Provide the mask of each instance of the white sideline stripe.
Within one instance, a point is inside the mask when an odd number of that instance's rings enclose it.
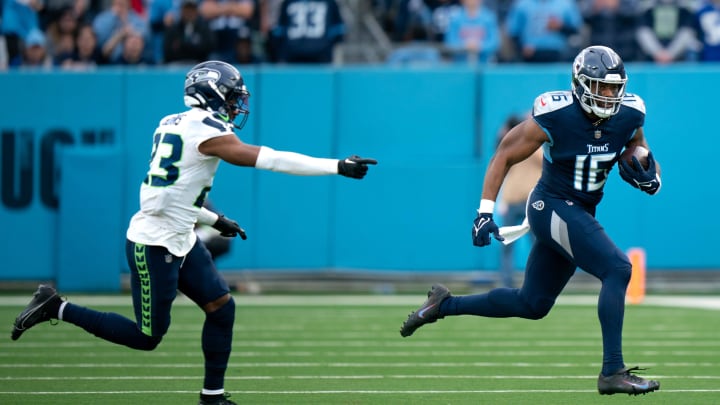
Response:
[[[261,391],[257,390],[235,391],[231,392],[234,396],[247,395],[287,395],[350,394],[464,394],[491,394],[495,393],[499,394],[534,393],[597,393],[597,390],[520,390],[514,389],[512,390],[327,390],[289,391]],[[197,391],[158,391],[143,390],[139,391],[43,391],[39,392],[7,391],[0,391],[0,394],[19,395],[81,395],[118,394],[122,395],[133,394],[197,394]],[[709,393],[720,392],[720,389],[664,389],[651,394],[654,395],[661,395],[665,393]]]
[[[276,352],[268,353],[264,352],[236,351],[232,353],[233,359],[238,359],[239,362],[252,358],[261,357],[273,357],[316,358],[320,355],[328,356],[361,357],[365,358],[376,357],[387,357],[392,356],[396,358],[407,357],[417,357],[417,352],[386,351],[382,352],[352,352],[346,351],[340,352],[327,350],[320,353],[312,352],[301,352],[293,351],[280,353]],[[560,354],[564,356],[585,357],[597,358],[597,351],[562,351],[557,353],[544,350],[502,351],[482,350],[470,351],[436,350],[428,355],[441,356],[460,356],[465,357],[476,356],[485,358],[490,357],[526,357],[531,356],[538,357],[550,354]],[[652,356],[660,355],[671,356],[717,356],[718,352],[714,350],[634,350],[635,355]],[[22,352],[4,353],[0,352],[0,364],[13,361],[11,359],[47,358],[47,353],[26,353]],[[84,351],[82,355],[88,358],[102,356],[108,358],[127,358],[127,353],[114,353],[110,355],[103,352]],[[54,352],[54,358],[68,358],[72,360],[77,360],[77,353]],[[53,344],[53,348],[82,347],[78,345],[71,345]],[[161,358],[176,357],[182,357],[163,353],[156,356]],[[25,348],[40,347],[44,348],[48,345],[26,345]],[[677,346],[687,347],[689,343],[678,342]],[[192,357],[189,355],[184,355],[183,357]],[[720,347],[720,343],[714,346]]]
[[[485,380],[544,380],[567,379],[592,380],[597,379],[597,375],[580,376],[576,375],[507,375],[491,376],[469,375],[365,375],[343,376],[329,375],[325,376],[303,375],[289,376],[226,376],[224,380],[360,380],[399,379],[462,379]],[[160,380],[197,380],[198,376],[75,376],[71,377],[59,376],[23,377],[13,377],[9,376],[0,378],[0,381],[60,381],[69,380],[105,381]],[[664,375],[653,375],[652,378],[667,380],[672,379],[715,380],[719,380],[720,376],[714,375],[694,376]]]
[[[251,368],[255,367],[278,368],[303,368],[314,367],[337,368],[413,368],[421,365],[425,367],[478,367],[553,368],[594,367],[598,365],[592,362],[584,363],[533,363],[521,362],[513,363],[491,362],[410,362],[378,363],[331,363],[309,362],[262,362],[258,363],[240,362],[234,362],[233,368]],[[103,363],[85,363],[73,364],[52,363],[43,364],[43,368],[62,368],[66,369],[83,368],[101,369],[106,368],[112,369],[121,368],[142,368],[146,369],[153,368],[202,368],[202,364],[158,364],[118,363],[107,364]],[[644,362],[643,367],[717,367],[717,362]],[[38,365],[26,364],[0,364],[0,368],[36,368]]]
[[[284,306],[288,305],[299,306],[405,306],[414,308],[420,305],[424,298],[420,295],[304,295],[246,295],[234,293],[238,306]],[[667,307],[679,307],[720,310],[720,297],[703,295],[699,296],[690,295],[686,296],[647,295],[641,305]],[[75,295],[68,297],[71,301],[83,305],[95,306],[110,305],[130,305],[132,298],[128,295]],[[569,294],[560,296],[557,301],[558,305],[572,305],[593,306],[597,305],[597,295],[577,295]],[[24,306],[30,301],[31,293],[26,296],[0,296],[0,306]],[[196,305],[186,297],[181,295],[175,301],[175,305],[186,306]]]

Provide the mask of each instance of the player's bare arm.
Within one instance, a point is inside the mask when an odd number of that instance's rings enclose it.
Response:
[[[482,199],[495,201],[503,181],[508,171],[513,165],[526,159],[531,155],[544,143],[550,141],[545,133],[533,119],[526,119],[512,129],[504,136],[490,162],[484,178],[482,194]]]
[[[234,133],[222,136],[214,137],[203,142],[199,145],[198,150],[205,155],[215,156],[229,163],[240,166],[253,167],[255,166],[260,149],[259,146],[243,143]]]
[[[649,150],[650,149],[645,137],[643,127],[639,127],[635,134],[625,146],[627,148],[637,146],[641,146]]]

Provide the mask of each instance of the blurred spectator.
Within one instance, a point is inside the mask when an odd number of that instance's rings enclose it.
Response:
[[[90,18],[89,13],[90,2],[98,0],[43,0],[44,5],[43,9],[39,11],[40,27],[47,32],[52,22],[59,20],[63,14],[70,10],[77,20],[75,21],[84,22],[86,18]]]
[[[700,6],[696,14],[697,35],[702,44],[702,49],[700,53],[700,60],[704,62],[714,61],[715,62],[720,61],[720,0],[704,0]]]
[[[148,15],[150,32],[149,47],[152,51],[156,63],[163,63],[165,59],[164,54],[164,41],[167,31],[174,23],[178,21],[180,12],[181,0],[151,0]]]
[[[402,43],[392,51],[390,53],[387,58],[387,63],[391,65],[435,65],[442,62],[442,55],[438,46],[433,42],[429,41],[428,27],[420,21],[416,21],[409,27],[409,32],[404,35]]]
[[[93,25],[103,56],[108,62],[113,63],[121,58],[124,44],[124,39],[129,35],[136,33],[144,38],[149,38],[149,31],[147,21],[131,8],[130,0],[112,0],[110,9],[103,11],[94,18]]]
[[[52,68],[52,59],[47,50],[47,43],[45,35],[38,29],[33,29],[24,40],[22,60],[20,66],[24,68]]]
[[[271,63],[275,63],[278,61],[277,52],[277,45],[275,42],[275,38],[271,34],[272,29],[276,26],[279,18],[280,8],[282,4],[282,0],[260,0],[260,23],[259,30],[264,42],[264,60]]]
[[[0,27],[2,33],[5,38],[9,65],[19,65],[23,56],[22,41],[35,29],[40,29],[38,13],[43,7],[42,0],[2,0],[2,24]]]
[[[66,58],[73,53],[75,46],[75,39],[76,33],[79,23],[74,10],[69,6],[56,14],[56,18],[50,21],[46,30],[46,34],[48,42],[48,52],[56,63],[61,60]]]
[[[392,26],[393,30],[390,35],[391,40],[395,42],[402,42],[407,40],[407,36],[416,27],[420,25],[426,26],[429,31],[431,20],[430,10],[423,0],[398,0],[396,8],[397,9]]]
[[[461,9],[461,6],[459,0],[424,0],[428,10],[429,10],[430,19],[431,41],[444,42],[445,35],[447,31],[450,17],[451,14]]]
[[[117,59],[111,61],[112,64],[123,65],[149,65],[154,63],[146,54],[146,45],[145,38],[137,32],[131,31],[123,39],[123,43],[121,56]]]
[[[638,60],[640,57],[636,37],[638,10],[638,0],[584,0],[580,3],[584,20],[589,30],[588,45],[602,45],[610,47],[616,51],[625,62]]]
[[[451,54],[451,58],[455,62],[485,63],[496,61],[496,54],[500,45],[500,34],[496,14],[491,10],[483,6],[483,0],[461,0],[462,7],[450,15],[449,23],[444,42]]]
[[[183,0],[180,12],[180,16],[179,20],[169,27],[165,35],[164,47],[165,63],[178,63],[193,64],[198,63],[207,59],[214,48],[214,36],[207,23],[199,14],[197,0]]]
[[[278,61],[286,63],[332,63],[335,46],[343,40],[345,32],[345,26],[336,0],[284,0],[281,6],[278,23],[271,33],[277,40]]]
[[[215,50],[210,54],[211,59],[220,60],[231,64],[252,62],[250,21],[255,13],[255,0],[202,0],[199,10],[202,17],[208,22],[209,26],[215,37]]]
[[[70,56],[59,61],[59,65],[65,69],[84,70],[93,68],[98,65],[102,64],[103,60],[95,32],[90,24],[83,24],[78,29],[75,41],[74,51]]]
[[[577,4],[572,0],[517,0],[509,11],[506,21],[507,34],[514,44],[521,61],[538,63],[566,61],[577,52],[569,46],[569,37],[579,32],[583,21]]]
[[[660,64],[666,64],[678,61],[686,61],[696,59],[697,55],[697,42],[694,31],[694,15],[685,0],[646,0],[641,6],[641,14],[637,36],[638,43],[646,58]]]

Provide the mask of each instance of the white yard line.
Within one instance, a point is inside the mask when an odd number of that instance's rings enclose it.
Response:
[[[316,395],[355,394],[392,395],[401,394],[417,395],[434,394],[514,394],[523,393],[527,394],[540,393],[598,393],[595,389],[583,390],[563,390],[513,389],[511,390],[344,390],[270,391],[248,390],[232,390],[233,396],[238,398],[242,395]],[[0,391],[0,394],[34,396],[57,395],[117,395],[140,394],[197,394],[197,391],[182,391],[162,390],[152,391],[148,390],[136,391],[129,390],[127,391],[36,391],[32,392],[16,391]],[[711,393],[720,392],[720,389],[663,389],[658,393]]]
[[[239,306],[282,306],[286,305],[315,306],[405,306],[412,308],[421,305],[425,298],[421,295],[284,295],[247,295],[235,294],[236,301]],[[677,307],[720,310],[720,297],[704,295],[648,295],[642,303],[633,305],[668,307]],[[93,306],[114,305],[130,305],[131,299],[128,295],[72,295],[68,298],[73,302],[83,305]],[[557,301],[558,305],[597,305],[597,295],[584,295],[566,294],[559,297]],[[31,298],[31,293],[26,296],[0,296],[0,306],[25,306]],[[177,296],[176,305],[194,305],[190,300],[183,296]]]

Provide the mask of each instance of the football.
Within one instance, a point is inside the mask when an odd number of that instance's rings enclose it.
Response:
[[[628,163],[632,166],[632,157],[636,157],[644,169],[648,169],[648,156],[649,150],[641,146],[633,146],[625,149],[621,154],[620,158]]]

